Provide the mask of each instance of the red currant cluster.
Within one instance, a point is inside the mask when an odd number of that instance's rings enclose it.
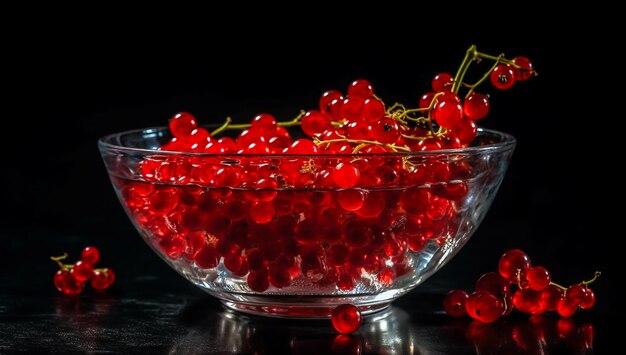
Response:
[[[557,311],[560,316],[567,317],[572,316],[578,308],[585,310],[592,308],[596,300],[595,293],[587,286],[596,280],[601,273],[597,272],[591,280],[572,285],[566,288],[553,282],[549,271],[542,266],[531,266],[530,260],[527,254],[516,248],[503,254],[498,265],[498,272],[489,272],[481,276],[476,283],[475,292],[469,295],[464,290],[451,290],[444,299],[444,309],[450,315],[457,317],[467,315],[482,322],[489,323],[511,313],[514,308],[521,312],[535,315],[550,311]]]
[[[279,122],[270,114],[259,114],[248,124],[233,124],[230,119],[211,132],[200,126],[194,116],[185,112],[174,115],[168,124],[173,137],[156,152],[137,163],[138,179],[115,178],[114,182],[131,216],[151,238],[153,243],[171,260],[184,259],[202,269],[213,269],[221,263],[235,276],[246,277],[249,288],[257,292],[287,287],[299,276],[320,285],[334,286],[343,291],[352,291],[359,282],[377,282],[377,287],[390,285],[395,279],[411,270],[406,251],[419,252],[431,241],[442,245],[449,235],[455,235],[461,223],[457,209],[468,192],[468,182],[484,172],[473,171],[468,161],[431,156],[391,155],[387,153],[466,147],[476,136],[475,120],[485,116],[489,106],[487,98],[474,92],[475,88],[495,72],[498,85],[528,78],[533,72],[529,61],[520,57],[513,60],[485,55],[472,46],[456,76],[439,74],[433,82],[433,92],[425,95],[420,108],[410,109],[398,103],[388,107],[375,95],[371,83],[358,79],[348,87],[346,95],[336,91],[327,91],[320,97],[318,110],[309,110],[286,122]],[[464,83],[463,78],[470,64],[481,59],[492,59],[495,64],[482,79],[473,84]],[[286,129],[291,126],[300,126],[307,137],[297,139]],[[461,87],[468,90],[463,109],[458,93]],[[229,130],[239,131],[234,137],[219,135]],[[167,154],[171,151],[206,154]],[[375,277],[363,277],[364,272]]]
[[[50,258],[59,265],[60,269],[56,273],[53,280],[56,289],[66,295],[75,295],[80,294],[83,290],[86,282],[90,281],[92,288],[98,291],[103,291],[112,285],[115,280],[115,274],[111,268],[94,268],[95,264],[99,261],[100,257],[99,251],[96,247],[88,246],[82,250],[81,259],[73,264],[64,264],[61,262],[69,256],[66,254],[56,257]]]

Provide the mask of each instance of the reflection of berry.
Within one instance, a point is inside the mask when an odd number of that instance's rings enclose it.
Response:
[[[485,323],[490,323],[510,313],[514,308],[521,312],[536,315],[549,311],[555,311],[563,317],[570,317],[579,309],[590,309],[595,305],[596,299],[595,293],[587,286],[595,281],[601,273],[597,272],[592,279],[566,288],[551,281],[550,271],[541,266],[531,267],[531,263],[527,254],[517,248],[508,251],[501,256],[498,266],[499,272],[489,272],[480,277],[475,287],[476,291],[468,297],[464,290],[455,290],[448,293],[444,300],[444,309],[450,316],[461,316],[465,312],[473,318]],[[464,302],[466,309],[459,309]]]
[[[54,286],[61,292],[66,295],[76,295],[81,293],[84,288],[85,282],[89,281],[94,289],[98,291],[102,291],[111,286],[115,280],[115,275],[111,269],[107,268],[102,268],[94,269],[94,264],[99,260],[100,256],[98,249],[92,246],[89,246],[84,248],[81,254],[81,259],[74,264],[64,264],[61,262],[69,256],[66,254],[56,257],[50,257],[54,261],[61,267],[54,276]]]

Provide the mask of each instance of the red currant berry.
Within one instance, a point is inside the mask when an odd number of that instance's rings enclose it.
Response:
[[[431,84],[433,91],[437,93],[440,92],[452,91],[453,81],[454,80],[452,75],[448,73],[438,73],[433,79]],[[424,106],[427,107],[429,106]]]
[[[375,98],[368,98],[364,103],[362,114],[365,121],[369,123],[374,123],[382,118],[385,114],[385,108],[383,103],[379,100]]]
[[[466,305],[466,310],[468,314],[471,317],[484,323],[490,323],[495,321],[502,315],[504,308],[502,301],[492,294],[485,291],[476,291],[467,298]]]
[[[432,114],[432,118],[441,126],[448,128],[452,128],[456,126],[463,121],[463,108],[460,103],[456,102],[452,100],[438,100],[438,102],[433,110]]]
[[[176,114],[170,119],[169,123],[169,127],[171,132],[174,137],[182,139],[190,136],[193,130],[199,127],[195,118],[192,114],[185,112],[181,112]]]
[[[539,291],[543,290],[550,284],[551,280],[551,276],[548,270],[541,266],[535,266],[530,268],[529,268],[525,275],[528,282],[528,287],[534,290]]]
[[[570,317],[575,314],[578,305],[568,302],[566,298],[562,298],[558,301],[557,306],[557,311],[560,316],[565,317]]]
[[[446,313],[450,315],[455,317],[459,317],[467,315],[466,306],[466,302],[469,296],[466,291],[460,290],[453,290],[448,292],[444,299],[444,309]]]
[[[498,65],[492,72],[490,75],[490,79],[493,86],[499,89],[504,90],[508,89],[514,85],[515,81],[515,75],[513,70],[510,66],[506,65]]]
[[[86,246],[82,251],[81,256],[81,260],[85,263],[92,265],[94,265],[98,262],[100,258],[100,254],[98,249],[96,247],[90,246]],[[147,184],[143,184],[143,185],[152,186],[152,185]]]
[[[57,289],[61,292],[66,295],[76,295],[81,293],[84,287],[84,283],[77,280],[75,278],[70,271],[66,270],[58,270],[54,277],[54,284]]]
[[[468,118],[472,120],[478,120],[484,118],[488,113],[490,108],[489,95],[482,94],[474,92],[466,98],[463,104],[463,111],[465,115]]]
[[[361,314],[358,308],[351,304],[343,304],[338,306],[332,311],[331,315],[331,319],[334,329],[343,334],[348,334],[357,331],[361,324]]]
[[[325,117],[321,112],[314,110],[309,110],[302,118],[301,127],[303,132],[308,135],[312,137],[316,136],[320,136],[330,126]]]
[[[262,292],[266,291],[269,287],[269,277],[267,269],[256,270],[250,271],[247,278],[247,282],[250,289],[256,292]]]
[[[581,309],[586,310],[590,309],[595,305],[596,299],[595,293],[590,289],[586,287],[586,291],[583,299],[580,303],[580,305]]]
[[[524,81],[530,78],[533,74],[533,66],[529,59],[525,57],[520,56],[513,59],[513,63],[520,68],[514,68],[515,78],[518,81]]]
[[[81,260],[76,262],[71,272],[74,278],[79,281],[82,282],[88,281],[94,274],[94,269],[92,264],[87,263]]]
[[[349,188],[354,187],[358,183],[360,176],[360,172],[358,168],[354,164],[348,163],[340,163],[332,173],[331,172],[333,180],[338,187],[343,188]]]
[[[514,282],[517,280],[518,270],[525,271],[530,267],[530,260],[527,254],[522,251],[518,249],[513,249],[503,254],[499,261],[498,270],[501,276],[510,281]]]
[[[382,143],[391,144],[395,143],[400,137],[400,129],[397,121],[389,117],[384,117],[381,119],[372,126],[372,135],[375,141]]]
[[[568,303],[572,304],[573,305],[580,305],[583,301],[585,297],[586,291],[586,287],[580,284],[576,284],[571,286],[566,290],[565,297]]]
[[[364,99],[368,99],[372,97],[374,93],[371,83],[368,80],[358,79],[351,83],[348,89],[348,97],[359,97]]]
[[[488,292],[501,299],[504,299],[510,292],[510,283],[505,279],[497,272],[488,272],[481,276],[478,280],[475,286],[475,291],[484,291]]]
[[[340,92],[334,90],[331,90],[324,92],[320,98],[319,103],[319,108],[322,113],[329,113],[331,108],[331,104],[334,102],[342,102],[344,98]]]
[[[93,288],[98,291],[102,291],[106,289],[111,286],[114,282],[116,278],[115,273],[109,268],[105,268],[103,269],[94,271],[94,274],[92,278],[90,283]]]
[[[277,125],[277,121],[273,115],[264,113],[265,114],[260,114],[254,117],[251,122],[251,128],[257,130],[268,132],[268,133],[274,131]]]

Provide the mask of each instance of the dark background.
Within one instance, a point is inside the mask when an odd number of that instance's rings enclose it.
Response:
[[[480,274],[496,269],[499,256],[511,247],[526,250],[534,262],[548,267],[556,281],[569,285],[588,278],[598,269],[604,274],[594,287],[598,296],[597,312],[611,313],[614,308],[616,275],[613,241],[624,237],[614,223],[617,210],[610,201],[614,198],[620,206],[621,185],[609,151],[622,138],[612,122],[623,120],[623,110],[611,95],[611,88],[621,69],[612,59],[612,29],[587,28],[581,20],[554,27],[549,21],[502,28],[499,24],[469,25],[446,35],[437,28],[399,20],[392,25],[352,22],[342,27],[304,20],[278,24],[260,20],[240,36],[227,27],[205,26],[189,27],[184,18],[172,19],[163,30],[139,26],[133,32],[115,22],[91,23],[88,17],[83,23],[51,25],[27,40],[9,39],[9,58],[16,63],[5,68],[13,97],[9,95],[10,111],[5,119],[4,137],[10,152],[3,157],[2,180],[2,277],[12,281],[0,285],[11,297],[37,294],[45,300],[56,295],[51,283],[55,267],[47,257],[66,251],[76,257],[84,245],[97,245],[102,251],[104,263],[118,270],[117,294],[132,293],[144,276],[159,281],[153,292],[176,292],[201,298],[203,293],[177,275],[146,246],[128,220],[114,194],[95,144],[101,136],[124,130],[165,124],[173,112],[190,111],[203,123],[219,123],[228,115],[243,122],[261,112],[272,113],[280,119],[291,119],[300,109],[314,108],[321,93],[330,88],[344,91],[352,80],[364,77],[373,83],[376,93],[388,102],[399,101],[412,106],[429,87],[431,78],[440,71],[454,72],[471,43],[487,53],[530,57],[540,76],[500,93],[486,84],[481,91],[491,94],[492,111],[479,125],[513,134],[519,141],[507,175],[491,209],[478,231],[459,255],[425,284],[441,291],[452,288],[470,289]]]

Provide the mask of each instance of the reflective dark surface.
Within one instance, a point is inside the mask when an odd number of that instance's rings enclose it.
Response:
[[[424,284],[395,302],[391,308],[366,318],[359,331],[351,335],[340,335],[334,331],[329,320],[284,320],[246,315],[226,309],[214,298],[204,293],[171,270],[150,251],[137,236],[129,235],[129,248],[117,249],[103,241],[101,265],[115,267],[119,281],[104,294],[94,293],[88,286],[79,297],[62,296],[53,288],[52,279],[56,266],[47,260],[44,249],[59,250],[53,244],[80,245],[80,238],[50,235],[48,240],[32,243],[29,238],[42,236],[36,233],[28,233],[19,238],[14,235],[6,235],[22,253],[7,255],[8,260],[39,260],[29,265],[16,264],[13,270],[4,269],[0,307],[0,353],[12,351],[105,352],[209,353],[298,354],[339,353],[343,354],[520,353],[552,354],[557,353],[602,353],[614,339],[608,335],[608,325],[618,319],[608,316],[603,286],[598,288],[599,305],[596,310],[578,313],[575,317],[564,319],[552,314],[531,317],[521,314],[513,314],[492,324],[482,324],[466,318],[453,318],[443,313],[441,303],[446,290],[459,284],[452,275],[459,274],[461,265],[453,262]],[[70,256],[79,254],[78,248],[69,248]],[[33,273],[28,275],[23,272],[27,266]]]

